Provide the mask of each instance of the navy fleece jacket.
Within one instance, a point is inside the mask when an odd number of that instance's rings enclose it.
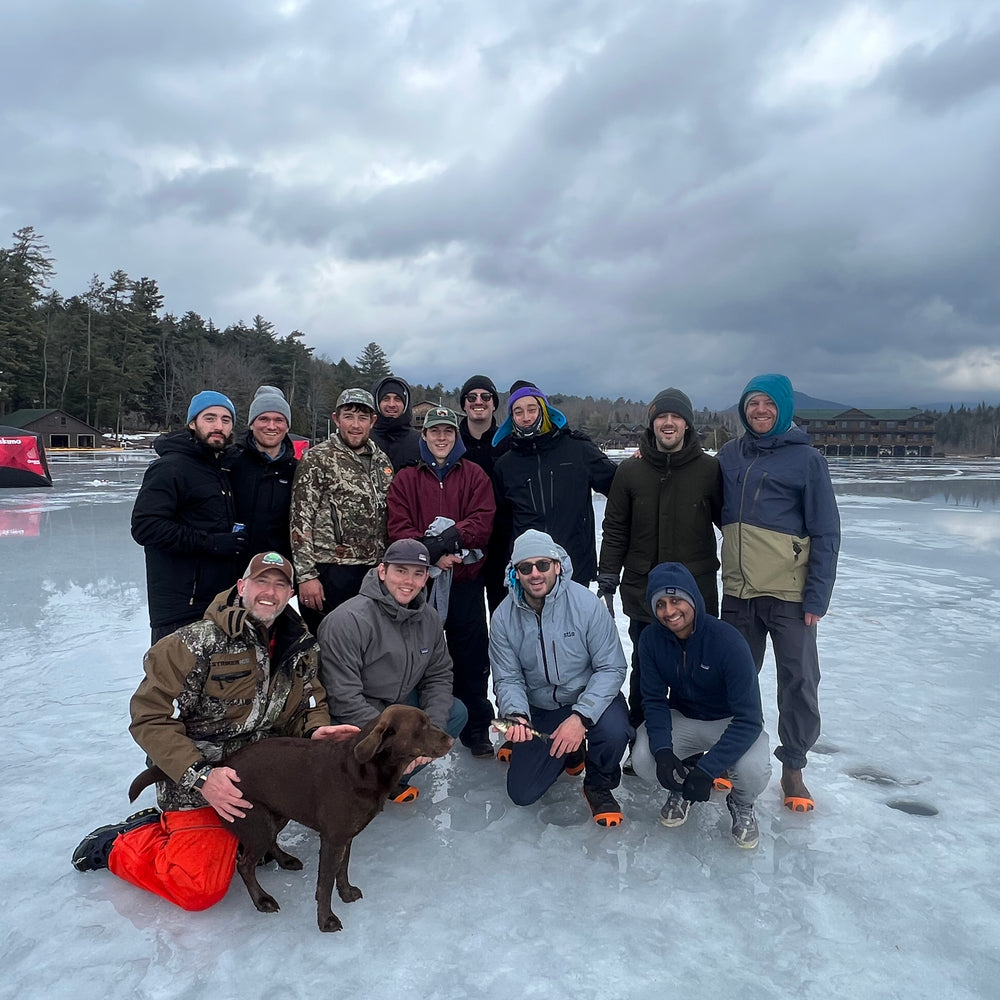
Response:
[[[695,599],[694,632],[683,642],[654,617],[654,622],[642,632],[639,644],[642,695],[650,751],[654,756],[660,749],[672,749],[671,708],[692,719],[717,720],[731,717],[731,721],[719,740],[697,764],[713,778],[735,764],[758,738],[763,728],[760,691],[752,654],[745,640],[734,627],[705,613],[704,601],[690,572],[681,563],[661,563],[650,572],[646,598],[652,608],[652,595],[670,586],[684,590]]]

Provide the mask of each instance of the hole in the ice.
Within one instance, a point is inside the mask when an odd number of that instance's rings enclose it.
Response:
[[[832,755],[840,752],[840,748],[834,744],[823,741],[819,741],[811,748],[811,752],[820,755]]]
[[[889,807],[912,815],[925,816],[933,816],[938,814],[938,810],[930,804],[918,800],[906,799],[893,799],[886,802]]]

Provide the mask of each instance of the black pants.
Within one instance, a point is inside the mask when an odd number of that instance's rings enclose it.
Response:
[[[453,696],[464,703],[468,711],[468,721],[461,734],[461,741],[467,746],[480,736],[487,735],[494,713],[493,707],[488,697],[488,683],[490,672],[487,623],[482,576],[472,581],[452,583],[448,603],[448,612],[445,628],[446,643],[454,665],[453,684]]]
[[[808,752],[819,738],[821,726],[818,698],[820,671],[816,639],[817,628],[805,624],[802,604],[764,596],[744,600],[728,595],[723,597],[722,618],[740,631],[750,647],[758,673],[764,661],[766,638],[770,636],[776,665],[779,745],[774,752],[775,757],[789,768],[801,769],[806,766]]]
[[[300,612],[310,632],[315,636],[320,623],[327,614],[342,603],[358,594],[363,578],[372,567],[363,565],[319,564],[317,568],[324,593],[324,602],[321,610],[317,610],[300,606]]]

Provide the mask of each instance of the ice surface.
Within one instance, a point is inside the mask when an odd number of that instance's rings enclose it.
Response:
[[[505,798],[503,766],[458,753],[424,771],[417,803],[390,807],[357,839],[351,871],[366,898],[351,905],[333,900],[345,931],[323,936],[315,924],[316,837],[295,825],[284,836],[306,863],[301,874],[267,869],[260,879],[283,907],[276,916],[257,913],[238,878],[221,904],[205,913],[186,913],[103,872],[77,874],[68,859],[83,833],[130,812],[125,789],[144,759],[127,734],[127,706],[148,640],[142,553],[128,535],[129,513],[147,457],[55,455],[52,491],[0,491],[0,644],[7,709],[2,747],[2,897],[5,910],[0,996],[24,998],[368,998],[605,1000],[659,998],[994,998],[1000,995],[997,789],[1000,616],[1000,462],[837,461],[832,466],[844,524],[844,543],[833,607],[821,627],[823,736],[806,775],[819,805],[808,817],[783,810],[776,776],[758,802],[761,845],[748,853],[733,846],[722,798],[696,807],[686,827],[668,831],[655,821],[665,793],[626,777],[621,789],[626,825],[605,831],[590,822],[577,779],[563,779],[535,807],[516,808]],[[761,673],[767,729],[775,734],[773,665]]]

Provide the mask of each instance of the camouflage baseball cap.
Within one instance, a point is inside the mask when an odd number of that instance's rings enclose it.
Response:
[[[278,553],[272,551],[256,554],[249,564],[243,576],[244,579],[254,579],[270,570],[276,570],[284,575],[290,584],[294,584],[294,572],[290,561]]]
[[[370,392],[361,388],[350,388],[343,391],[338,398],[335,409],[338,410],[344,406],[359,406],[366,407],[374,413],[377,412],[374,399]]]
[[[456,413],[450,409],[445,407],[435,407],[428,411],[424,417],[423,426],[423,431],[433,426],[440,425],[450,426],[458,432],[459,424]]]

